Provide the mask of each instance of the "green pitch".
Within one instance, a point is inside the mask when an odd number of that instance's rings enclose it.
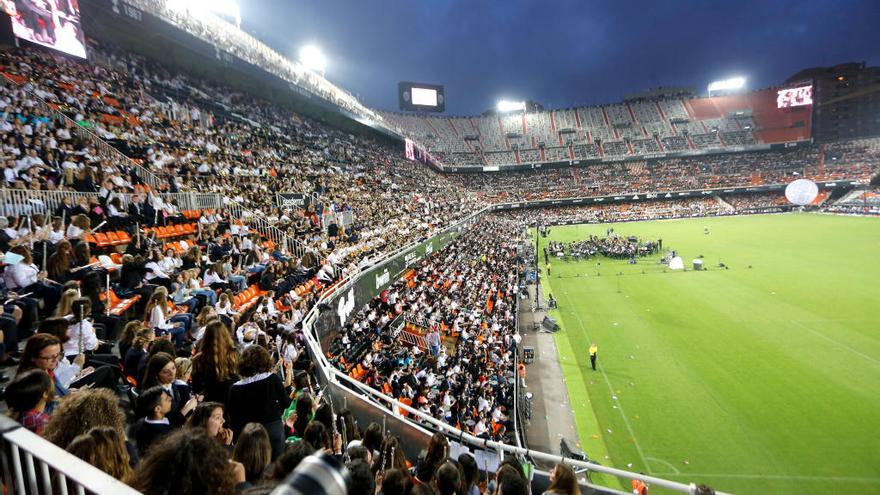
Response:
[[[635,266],[601,257],[579,262],[552,259],[551,277],[543,276],[544,292],[553,294],[561,308],[553,313],[563,329],[555,335],[583,449],[602,463],[680,481],[704,482],[722,491],[746,494],[880,494],[880,219],[802,214],[790,214],[558,227],[541,240],[541,252],[549,239],[568,242],[594,234],[601,237],[611,225],[617,234],[652,239],[662,238],[664,248],[676,249],[686,261],[687,272],[664,272],[657,258],[641,258]],[[600,371],[591,371],[587,350],[591,339],[598,343]],[[708,271],[690,272],[692,260],[702,254]],[[730,268],[718,269],[719,260]]]

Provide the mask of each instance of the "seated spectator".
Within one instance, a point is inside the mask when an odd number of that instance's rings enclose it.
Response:
[[[264,426],[258,423],[248,423],[238,436],[232,456],[233,460],[241,462],[245,469],[247,483],[256,484],[262,479],[264,472],[270,463],[272,452],[268,434]]]
[[[241,464],[231,460],[228,452],[205,433],[197,428],[181,430],[169,435],[157,443],[141,461],[128,483],[133,488],[146,495],[165,495],[171,493],[178,495],[228,495],[234,493],[237,484],[245,482],[245,470]]]
[[[138,415],[139,419],[132,425],[131,436],[135,439],[138,455],[142,457],[154,442],[171,433],[174,429],[166,415],[172,411],[172,397],[160,386],[155,386],[140,393],[137,400]]]
[[[558,463],[551,472],[550,477],[550,484],[546,491],[544,491],[544,495],[580,495],[580,489],[574,472],[571,467],[563,463]]]
[[[203,428],[207,432],[208,436],[215,439],[223,445],[228,446],[232,446],[233,434],[231,430],[224,427],[225,421],[223,404],[216,402],[201,402],[196,407],[193,412],[188,418],[185,426],[188,428]]]
[[[6,387],[5,398],[9,410],[8,415],[16,420],[29,430],[37,434],[42,434],[51,417],[45,412],[47,404],[53,399],[54,388],[50,376],[44,371],[40,369],[31,369],[20,374]]]
[[[78,436],[98,426],[109,427],[115,430],[120,438],[125,438],[124,431],[125,418],[118,404],[118,400],[114,393],[106,389],[85,389],[66,397],[61,400],[44,432],[44,436],[47,440],[64,449]]]
[[[104,426],[97,426],[76,437],[71,441],[66,450],[70,453],[96,467],[118,480],[127,480],[132,474],[130,459],[125,440],[115,428]]]

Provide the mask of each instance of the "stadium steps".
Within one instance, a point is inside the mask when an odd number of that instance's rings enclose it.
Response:
[[[723,199],[720,195],[714,194],[712,196],[720,206],[726,210],[726,211],[731,212],[735,211],[735,208],[730,204]]]
[[[854,202],[863,195],[865,191],[860,189],[853,189],[834,202],[835,205],[841,204],[845,204],[849,203]]]
[[[809,204],[812,206],[820,206],[826,201],[830,194],[830,191],[824,190],[826,191],[820,191],[816,198]]]
[[[665,148],[663,145],[661,140],[659,136],[655,136],[654,139],[657,143],[660,151],[663,152],[665,152]]]

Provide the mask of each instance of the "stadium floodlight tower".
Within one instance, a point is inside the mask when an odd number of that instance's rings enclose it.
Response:
[[[720,94],[731,94],[740,91],[745,88],[746,81],[746,77],[734,77],[728,79],[710,82],[708,86],[708,96],[716,96]]]
[[[326,67],[326,59],[322,51],[317,46],[310,44],[301,48],[299,52],[299,60],[308,69],[316,73],[320,73],[323,78]]]
[[[499,113],[507,113],[511,112],[518,111],[524,112],[526,107],[525,101],[518,101],[500,100],[497,104],[496,108]]]

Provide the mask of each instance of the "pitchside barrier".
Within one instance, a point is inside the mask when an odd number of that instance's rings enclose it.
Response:
[[[469,227],[496,208],[489,206],[426,240],[416,242],[381,258],[372,265],[338,283],[333,291],[326,293],[315,307],[309,311],[302,322],[307,348],[314,361],[319,387],[332,402],[334,410],[349,409],[361,426],[374,422],[383,425],[385,431],[400,437],[402,448],[409,459],[416,459],[434,432],[441,432],[447,436],[453,453],[468,452],[473,454],[481,470],[491,472],[506,455],[514,455],[551,464],[561,462],[568,464],[576,470],[609,475],[621,478],[624,486],[628,486],[631,479],[639,479],[654,486],[682,493],[695,494],[696,485],[676,482],[579,460],[479,438],[451,426],[369,386],[352,378],[329,363],[324,351],[336,333],[356,311],[396,281],[405,270],[419,260],[443,248]],[[539,493],[548,485],[549,472],[535,470],[532,480],[533,490]],[[620,491],[587,483],[583,484],[602,493],[624,494]]]

